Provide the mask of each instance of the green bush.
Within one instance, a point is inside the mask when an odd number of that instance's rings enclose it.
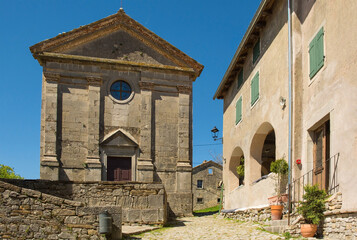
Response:
[[[288,165],[284,158],[280,159],[279,159],[271,163],[270,170],[271,172],[283,175],[286,175],[288,172]]]
[[[299,202],[300,206],[297,208],[299,213],[302,215],[305,220],[306,224],[319,224],[319,223],[324,217],[324,211],[326,210],[325,206],[326,200],[328,196],[325,190],[320,190],[318,185],[317,184],[312,186],[307,184],[304,188],[305,192],[303,196],[303,201]]]
[[[13,179],[24,179],[19,175],[15,174],[14,170],[10,167],[5,165],[0,164],[0,178]]]
[[[238,175],[243,178],[245,173],[244,170],[244,157],[241,157],[240,160],[240,164],[241,165],[237,166],[236,170]]]

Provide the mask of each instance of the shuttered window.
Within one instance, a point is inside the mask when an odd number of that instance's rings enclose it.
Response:
[[[259,96],[259,73],[258,71],[251,81],[251,105],[252,107],[254,103],[258,100]]]
[[[320,30],[314,38],[310,43],[309,48],[310,70],[310,74],[309,75],[311,80],[315,75],[323,66],[324,64],[324,30],[322,27]]]
[[[237,87],[238,89],[242,86],[243,82],[243,69],[239,72],[238,77],[238,83]]]
[[[253,64],[255,64],[255,63],[259,57],[260,55],[260,40],[259,38],[255,45],[253,49]]]
[[[240,97],[236,104],[236,122],[234,123],[238,124],[242,119],[242,97]]]

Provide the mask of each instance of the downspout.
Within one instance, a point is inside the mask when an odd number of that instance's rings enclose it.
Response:
[[[288,67],[289,75],[288,79],[289,97],[289,123],[288,150],[288,164],[289,168],[288,175],[288,225],[290,225],[291,200],[291,190],[292,168],[292,107],[293,109],[292,102],[292,69],[292,37],[291,4],[291,0],[287,0],[288,8]]]

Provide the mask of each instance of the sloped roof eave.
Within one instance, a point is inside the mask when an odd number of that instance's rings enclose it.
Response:
[[[214,100],[219,98],[222,93],[222,92],[227,81],[231,71],[233,70],[234,66],[236,63],[240,54],[248,39],[258,21],[258,20],[268,4],[269,3],[275,1],[273,0],[262,0],[250,24],[238,47],[223,77],[213,97]]]

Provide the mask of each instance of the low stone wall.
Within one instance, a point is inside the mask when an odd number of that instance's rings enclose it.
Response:
[[[342,194],[338,192],[334,194],[328,199],[326,203],[325,220],[320,225],[318,231],[320,236],[323,236],[324,239],[329,239],[333,240],[338,239],[357,239],[357,211],[351,211],[341,210],[342,206]],[[304,222],[302,217],[300,216],[295,218],[290,227],[286,230],[291,233],[292,236],[301,236],[300,225]],[[293,215],[297,216],[296,213]]]
[[[85,207],[83,203],[62,198],[57,197],[37,191],[24,188],[0,181],[0,238],[3,239],[105,239],[98,232],[98,214],[105,209],[109,211],[113,217],[113,222],[116,235],[113,239],[121,239],[121,209],[119,206],[95,207]]]
[[[271,211],[270,207],[265,207],[261,208],[254,208],[242,210],[237,210],[233,212],[221,212],[221,216],[225,218],[229,218],[238,220],[243,221],[251,221],[263,223],[271,220]]]
[[[113,205],[122,207],[122,222],[129,224],[165,224],[167,217],[167,200],[165,191],[163,185],[159,184],[135,182],[79,182],[59,181],[37,180],[18,180],[2,179],[5,181],[18,186],[39,191],[45,193],[75,201],[78,201],[89,207]]]

